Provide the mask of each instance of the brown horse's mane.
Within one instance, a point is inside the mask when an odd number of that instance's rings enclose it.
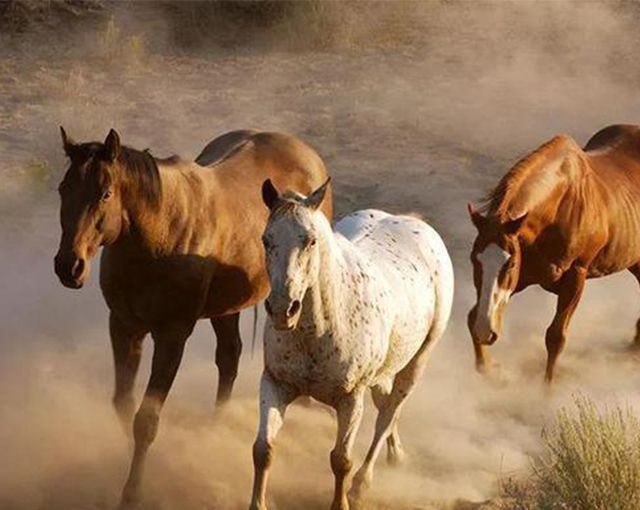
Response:
[[[119,158],[127,183],[135,189],[136,195],[146,202],[150,206],[154,208],[159,207],[162,194],[162,189],[159,169],[155,158],[153,157],[148,149],[141,151],[124,146],[122,146]]]
[[[140,151],[126,146],[121,146],[118,158],[122,172],[121,177],[125,179],[126,183],[135,194],[137,200],[143,200],[146,204],[155,209],[159,207],[162,191],[160,175],[157,160],[153,157],[148,149]],[[78,144],[73,147],[72,158],[85,162],[95,157],[99,157],[104,148],[103,144],[96,142]]]
[[[574,146],[579,148],[573,139],[566,135],[557,135],[534,151],[521,159],[503,176],[496,187],[487,194],[481,202],[480,210],[489,216],[501,218],[506,214],[512,202],[520,192],[523,185],[530,175],[557,158],[569,146]]]

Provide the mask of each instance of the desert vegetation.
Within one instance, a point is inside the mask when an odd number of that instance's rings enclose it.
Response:
[[[503,483],[503,490],[506,500],[502,506],[505,510],[605,510],[609,509],[632,510],[640,507],[640,422],[629,406],[598,407],[594,401],[584,396],[578,396],[571,407],[563,407],[558,413],[553,423],[542,430],[543,451],[532,458],[530,477],[526,479],[507,478]]]

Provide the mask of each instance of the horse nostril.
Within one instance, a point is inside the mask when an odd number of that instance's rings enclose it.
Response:
[[[84,259],[76,259],[76,260],[73,264],[71,271],[71,275],[73,278],[77,278],[83,274],[85,266],[85,262]]]
[[[300,309],[301,304],[299,300],[294,300],[290,305],[287,311],[287,317],[293,317]]]
[[[490,334],[489,339],[489,344],[494,344],[497,339],[498,334],[492,331]]]

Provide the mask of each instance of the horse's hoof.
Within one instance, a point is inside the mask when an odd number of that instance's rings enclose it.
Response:
[[[396,467],[402,465],[406,463],[407,456],[404,450],[400,449],[397,449],[393,452],[389,452],[387,456],[387,461],[388,465],[392,467]]]

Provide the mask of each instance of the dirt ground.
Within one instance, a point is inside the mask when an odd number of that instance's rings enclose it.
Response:
[[[360,17],[352,10],[322,18],[340,38],[309,42],[310,18],[304,16],[256,31],[256,39],[238,33],[239,45],[201,35],[219,29],[211,16],[192,26],[163,4],[105,4],[93,13],[71,14],[0,33],[0,361],[0,507],[7,510],[101,510],[115,507],[128,464],[129,444],[111,408],[112,367],[105,308],[95,279],[79,293],[62,288],[54,277],[52,260],[58,239],[56,183],[66,167],[57,131],[60,124],[77,140],[103,139],[111,126],[118,130],[125,144],[164,156],[175,153],[192,158],[212,138],[227,130],[249,127],[295,133],[320,152],[334,179],[338,215],[365,207],[422,214],[442,234],[455,262],[457,285],[453,319],[418,390],[406,407],[400,429],[410,457],[407,465],[392,470],[380,459],[369,509],[463,508],[461,500],[481,502],[496,496],[500,476],[527,471],[530,456],[538,451],[541,426],[578,391],[605,403],[622,402],[638,405],[639,359],[627,350],[640,309],[640,293],[633,279],[624,275],[590,283],[573,323],[569,346],[560,363],[558,385],[550,392],[543,387],[544,331],[555,307],[552,297],[535,288],[513,299],[503,337],[492,350],[501,365],[488,380],[475,374],[465,318],[474,298],[467,259],[474,232],[466,215],[466,201],[479,199],[518,158],[561,131],[583,143],[602,126],[640,120],[637,90],[640,79],[636,9],[625,4],[560,2],[489,3],[437,2],[373,4]],[[161,421],[161,431],[150,456],[143,509],[246,509],[252,476],[251,447],[257,422],[256,394],[261,355],[245,349],[234,401],[223,415],[212,415],[216,380],[213,333],[204,321],[195,331]],[[281,434],[270,489],[274,510],[321,509],[329,505],[332,482],[329,459],[335,428],[331,414],[322,407],[293,407]],[[373,431],[370,408],[357,442],[356,459],[361,459]],[[147,348],[138,389],[145,383],[150,352]],[[244,338],[250,338],[250,312],[243,317]],[[391,4],[402,5],[402,14],[390,16]]]

